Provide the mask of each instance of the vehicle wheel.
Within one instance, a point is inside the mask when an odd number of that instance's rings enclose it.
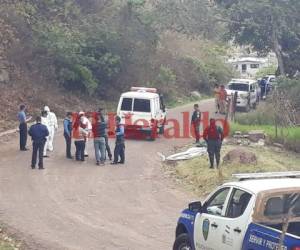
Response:
[[[257,105],[256,101],[255,104],[254,102],[252,107],[254,108],[252,109],[256,109]]]
[[[245,112],[248,112],[246,113],[250,112],[250,108],[251,109],[249,102],[245,108]]]
[[[164,126],[163,124],[160,128],[159,126],[159,134],[164,134]]]
[[[176,239],[173,246],[173,250],[192,250],[192,245],[190,240],[188,236],[188,234],[184,233],[185,234],[180,234]]]
[[[155,127],[150,131],[148,132],[147,136],[147,140],[150,141],[155,141],[157,136],[157,127]]]

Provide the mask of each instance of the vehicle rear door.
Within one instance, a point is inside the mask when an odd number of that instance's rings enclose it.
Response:
[[[128,121],[130,121],[131,117],[133,114],[132,110],[133,108],[133,98],[127,97],[121,97],[119,102],[117,115],[120,116],[123,124],[128,124]]]
[[[238,188],[233,188],[228,201],[225,214],[222,218],[222,223],[219,223],[220,236],[215,240],[218,241],[218,249],[227,250],[241,250],[243,242],[248,226],[250,222],[254,204],[255,200],[255,196],[248,192]]]
[[[154,107],[155,103],[154,105],[153,99],[139,98],[134,98],[133,105],[133,112],[132,121],[133,125],[136,125],[144,127],[149,127],[151,124],[151,120],[154,115],[153,113]]]
[[[209,250],[220,250],[220,245],[222,240],[222,236],[221,225],[224,219],[223,216],[225,214],[227,201],[230,193],[231,187],[223,187],[216,191],[203,205],[203,210],[202,214],[198,213],[195,220],[194,235],[195,249],[198,250],[202,249]]]

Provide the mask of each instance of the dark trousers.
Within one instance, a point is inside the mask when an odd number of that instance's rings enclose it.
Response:
[[[217,168],[219,166],[220,162],[220,154],[222,143],[220,140],[208,140],[207,145],[207,149],[209,157],[210,163],[210,167],[213,168],[214,166],[214,159],[216,159]]]
[[[114,163],[119,163],[117,162],[124,163],[125,161],[125,144],[123,143],[118,143],[115,145],[114,154]],[[120,160],[119,162],[119,158],[120,156]]]
[[[22,123],[19,125],[20,141],[20,150],[25,150],[27,142],[27,125],[26,123]]]
[[[37,155],[39,159],[38,167],[39,165],[39,168],[43,168],[43,153],[44,149],[45,141],[37,142],[33,141],[33,147],[32,158],[31,167],[34,168],[36,167],[37,159]]]
[[[112,155],[110,147],[108,141],[108,136],[105,136],[105,143],[106,149],[109,159],[113,158],[112,157]],[[105,158],[106,160],[106,157]]]
[[[75,155],[77,161],[84,161],[85,155],[84,157],[85,153],[85,148],[86,142],[84,141],[75,141],[76,152]]]
[[[200,125],[198,124],[193,123],[194,133],[195,133],[196,143],[198,143],[200,139]]]
[[[71,158],[72,157],[71,152],[71,137],[66,133],[64,133],[64,137],[66,142],[66,156],[67,158]]]

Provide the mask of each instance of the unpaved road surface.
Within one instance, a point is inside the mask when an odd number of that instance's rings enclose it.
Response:
[[[31,152],[18,152],[18,137],[6,143],[0,143],[0,220],[18,233],[19,237],[25,241],[28,249],[58,249],[102,250],[106,249],[131,250],[168,250],[172,247],[177,219],[181,211],[193,197],[175,184],[163,171],[157,152],[167,153],[175,146],[184,145],[193,139],[172,139],[160,138],[154,142],[130,140],[126,140],[126,166],[111,166],[107,163],[104,167],[95,166],[92,141],[90,141],[88,149],[90,156],[85,164],[65,159],[65,144],[61,132],[56,135],[55,144],[55,149],[50,158],[45,160],[45,170],[31,170],[30,165]],[[181,111],[190,111],[191,107],[187,106],[168,111],[168,118],[182,119]],[[200,108],[205,112],[212,108],[212,101],[203,101]]]

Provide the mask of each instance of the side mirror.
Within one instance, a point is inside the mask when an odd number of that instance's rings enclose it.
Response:
[[[188,209],[193,212],[201,212],[202,208],[202,203],[199,201],[195,201],[197,202],[193,202],[189,204]]]

